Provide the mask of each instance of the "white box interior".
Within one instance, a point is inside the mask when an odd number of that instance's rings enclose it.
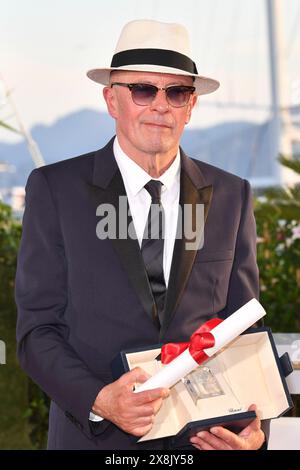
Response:
[[[210,368],[223,390],[224,394],[213,397],[199,399],[196,404],[187,390],[185,384],[181,381],[171,388],[171,392],[168,398],[164,400],[161,408],[156,416],[151,431],[141,438],[140,441],[175,435],[189,422],[207,419],[222,416],[233,415],[247,410],[252,403],[256,403],[261,419],[276,418],[287,409],[289,405],[278,369],[270,341],[267,332],[257,332],[240,336],[229,345],[204,364]],[[160,349],[152,349],[152,350],[129,353],[126,356],[130,370],[138,365],[151,375],[164,366],[156,358],[160,353]]]

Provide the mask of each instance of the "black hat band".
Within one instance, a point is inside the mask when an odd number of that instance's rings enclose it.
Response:
[[[135,49],[123,51],[115,54],[112,59],[111,66],[112,68],[116,68],[124,66],[142,64],[164,66],[175,68],[192,74],[199,75],[195,63],[190,58],[183,54],[174,51],[162,49],[146,49]]]

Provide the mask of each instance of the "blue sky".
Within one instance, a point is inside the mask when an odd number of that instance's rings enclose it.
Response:
[[[265,0],[163,0],[150,0],[146,2],[134,0],[26,0],[0,0],[0,70],[13,93],[20,114],[28,128],[37,123],[49,124],[68,113],[86,107],[94,109],[104,109],[101,87],[86,78],[85,72],[90,68],[109,64],[122,26],[128,21],[138,18],[153,18],[163,21],[183,23],[189,29],[194,59],[200,73],[220,80],[222,86],[216,94],[201,98],[192,121],[192,126],[205,127],[215,123],[232,119],[264,119],[266,111],[255,108],[269,103],[268,59]],[[295,25],[300,22],[300,0],[282,0],[284,17],[283,21],[288,54],[288,90],[291,100],[295,86],[300,88],[300,36]],[[254,106],[252,110],[238,107],[240,103],[250,103]],[[12,138],[4,131],[0,131],[0,141]],[[236,105],[229,108],[221,104],[229,102]]]

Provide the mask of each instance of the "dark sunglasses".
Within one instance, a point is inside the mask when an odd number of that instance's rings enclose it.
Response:
[[[127,87],[131,92],[132,99],[135,104],[141,106],[146,106],[151,105],[157,94],[159,90],[164,90],[166,93],[166,97],[167,101],[171,106],[179,108],[179,107],[183,107],[188,104],[190,97],[195,91],[195,87],[191,86],[176,85],[163,88],[159,88],[155,85],[139,83],[127,83],[115,82],[111,84],[111,88],[115,85],[120,86]]]

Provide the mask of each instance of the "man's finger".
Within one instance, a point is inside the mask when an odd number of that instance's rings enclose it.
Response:
[[[134,407],[133,405],[132,408],[132,413],[137,417],[144,417],[155,416],[155,410],[153,406],[149,405],[141,405]]]
[[[191,442],[194,446],[200,450],[215,450],[214,448],[202,439],[198,437],[193,437],[191,440]]]
[[[236,448],[234,449],[242,448],[243,443],[242,438],[238,436],[234,433],[225,428],[218,426],[219,427],[214,427],[210,429],[210,432],[214,435],[220,439],[225,441],[231,448]]]
[[[140,417],[135,419],[133,423],[134,427],[142,427],[152,425],[154,421],[154,415],[150,416],[144,417],[146,416]]]
[[[133,395],[135,395],[135,403],[139,405],[140,404],[149,403],[161,398],[166,398],[169,394],[169,390],[165,388],[157,388],[155,389],[149,390],[141,392],[137,392]]]
[[[151,424],[147,426],[145,426],[135,427],[134,429],[129,431],[130,433],[131,434],[137,437],[141,437],[148,433],[151,429],[152,428],[152,424]]]
[[[198,433],[195,437],[195,439],[200,439],[199,444],[204,450],[208,450],[203,447],[203,444],[210,446],[215,449],[218,450],[231,450],[231,447],[223,440],[217,437],[213,434],[209,432],[205,431],[203,431]]]
[[[157,414],[161,407],[163,403],[163,399],[161,398],[160,398],[156,400],[155,400],[152,402],[151,403],[152,408],[153,406],[154,414]]]
[[[124,385],[132,385],[138,382],[142,383],[146,381],[150,376],[150,375],[145,372],[142,368],[138,367],[137,367],[122,375],[119,380],[120,384]]]
[[[255,404],[252,404],[248,409],[248,411],[255,411],[257,415],[257,417],[251,421],[249,425],[242,430],[239,434],[240,437],[244,438],[248,438],[248,436],[250,436],[252,432],[257,432],[261,430],[261,421],[258,415],[257,408]]]
[[[261,422],[260,418],[258,414],[257,406],[254,404],[252,404],[248,409],[248,411],[255,411],[257,416],[249,425],[248,427],[249,427],[254,431],[259,431],[261,428]],[[245,429],[247,429],[246,427]]]

